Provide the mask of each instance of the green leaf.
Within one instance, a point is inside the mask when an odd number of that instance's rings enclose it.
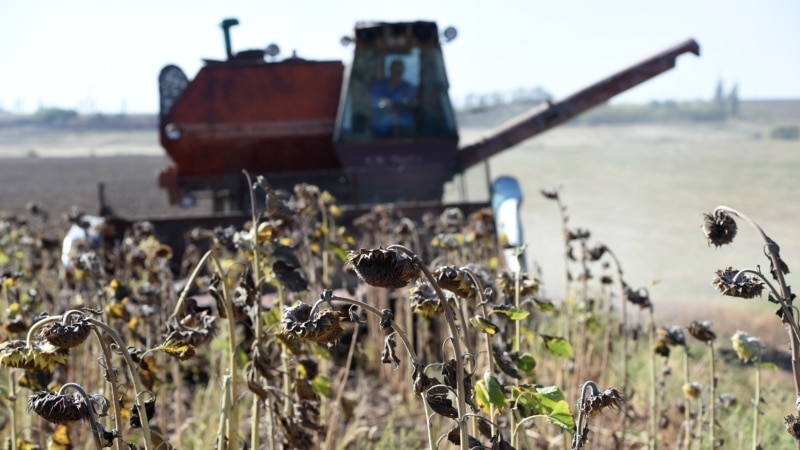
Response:
[[[574,419],[570,411],[569,405],[567,401],[561,399],[553,408],[551,412],[548,416],[548,420],[552,423],[570,432],[574,432],[575,428],[575,424]]]
[[[492,372],[487,371],[484,375],[484,381],[486,385],[488,396],[489,402],[493,405],[501,408],[506,406],[507,402],[503,392],[502,387],[497,380],[491,373]]]
[[[769,362],[762,362],[758,364],[761,366],[760,367],[776,370],[778,369],[778,367],[775,363]]]
[[[312,351],[318,358],[326,360],[331,360],[332,356],[329,350],[324,346],[320,344],[314,343],[311,346]]]
[[[555,406],[558,403],[565,400],[564,394],[561,389],[556,386],[548,386],[546,387],[540,387],[536,389],[536,397],[543,406],[548,410],[552,410]]]
[[[537,309],[543,312],[551,312],[556,311],[555,305],[550,301],[538,299],[535,296],[532,300]]]
[[[264,322],[264,326],[268,328],[279,323],[282,319],[280,308],[276,307],[273,307],[264,314],[263,315]]]
[[[596,331],[599,327],[599,323],[597,318],[595,314],[594,314],[590,312],[585,315],[585,317],[584,322],[587,329],[591,331]]]
[[[329,248],[333,253],[342,263],[346,263],[348,257],[349,251],[349,250],[344,248],[337,245],[330,245]]]
[[[521,416],[523,418],[547,413],[550,411],[545,409],[540,400],[540,396],[526,388],[514,386],[512,389],[512,398],[515,402],[516,408]]]
[[[316,393],[325,397],[330,397],[331,387],[331,378],[325,375],[319,374],[311,381],[311,385],[313,389]]]
[[[546,346],[550,352],[556,356],[565,357],[573,357],[573,351],[572,347],[568,341],[562,337],[558,337],[545,335],[540,335],[544,341]]]
[[[475,398],[477,402],[480,406],[483,411],[488,414],[490,411],[490,403],[488,394],[486,386],[484,380],[478,380],[475,384]]]
[[[493,323],[482,316],[478,315],[469,319],[471,324],[477,329],[481,331],[490,335],[495,335],[498,331],[498,327]]]
[[[530,313],[522,308],[512,307],[507,309],[495,309],[489,314],[494,314],[496,313],[506,315],[509,319],[513,321],[517,321],[522,320],[528,317]]]
[[[532,355],[528,353],[522,353],[519,357],[515,362],[518,368],[525,372],[529,372],[533,370],[536,366],[536,361]]]

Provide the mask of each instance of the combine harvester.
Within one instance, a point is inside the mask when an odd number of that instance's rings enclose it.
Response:
[[[177,65],[167,65],[159,75],[160,103],[159,131],[161,144],[174,163],[159,174],[159,185],[165,189],[172,204],[192,205],[199,196],[211,196],[214,213],[204,218],[150,218],[165,241],[181,246],[183,232],[190,227],[241,223],[249,217],[249,189],[242,171],[264,176],[272,188],[291,190],[296,183],[310,183],[333,194],[351,218],[379,204],[391,204],[407,216],[418,217],[427,212],[439,213],[447,206],[458,206],[466,213],[490,205],[510,216],[497,219],[499,230],[512,238],[511,244],[521,244],[522,234],[517,215],[522,193],[515,180],[505,176],[493,183],[489,178],[488,160],[496,154],[571,119],[597,105],[674,67],[678,56],[688,52],[699,55],[699,45],[690,39],[637,63],[562,100],[543,104],[495,129],[476,142],[460,146],[457,123],[448,91],[449,84],[441,46],[457,37],[453,27],[441,33],[434,22],[357,23],[353,35],[342,38],[342,43],[354,45],[353,62],[305,60],[295,55],[279,60],[277,46],[234,52],[231,47],[231,27],[239,23],[235,18],[222,21],[227,55],[226,60],[208,60],[191,81]],[[453,205],[446,205],[443,200],[445,183],[463,178],[466,170],[483,163],[486,167],[486,200],[470,202],[463,198]],[[403,84],[404,98],[381,97],[381,88],[391,82]],[[391,71],[401,72],[393,82]]]

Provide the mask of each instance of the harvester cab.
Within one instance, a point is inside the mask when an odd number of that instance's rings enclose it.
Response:
[[[352,41],[355,45],[354,57],[346,78],[334,139],[337,156],[347,170],[356,190],[351,200],[361,203],[376,203],[441,202],[444,185],[453,174],[458,148],[459,137],[454,112],[448,93],[448,81],[443,58],[441,43],[455,38],[455,28],[448,28],[442,36],[433,22],[412,22],[408,23],[358,23]]]

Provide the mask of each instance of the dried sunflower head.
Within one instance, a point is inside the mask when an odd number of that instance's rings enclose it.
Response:
[[[347,262],[351,264],[359,277],[366,283],[376,287],[393,288],[401,288],[406,286],[410,281],[418,276],[418,270],[410,258],[403,253],[395,250],[379,248],[370,250],[362,249],[358,252],[352,252],[348,255]]]
[[[716,247],[731,243],[736,235],[737,231],[737,226],[735,220],[728,215],[724,210],[717,210],[710,214],[704,214],[704,221],[702,227],[703,232],[708,241],[709,245],[713,244]]]
[[[665,341],[665,343],[671,346],[686,346],[685,336],[681,327],[677,326],[673,326],[669,328],[663,327],[659,327],[655,330],[661,340]]]
[[[694,337],[699,340],[707,343],[712,341],[716,338],[716,334],[711,330],[711,324],[708,320],[701,323],[696,321],[693,321],[688,328],[689,333]]]
[[[702,389],[702,385],[697,381],[689,383],[685,383],[682,388],[683,391],[686,398],[691,399],[698,399],[701,393]]]
[[[463,298],[470,299],[476,297],[476,292],[475,287],[472,283],[468,275],[454,266],[443,266],[436,269],[433,273],[434,278],[441,288],[449,291]]]
[[[650,300],[648,291],[646,288],[642,287],[635,291],[632,289],[623,281],[624,295],[626,300],[631,303],[638,306],[642,309],[649,309],[653,306]]]
[[[430,284],[426,282],[417,283],[417,284],[409,290],[410,305],[413,312],[427,318],[433,318],[443,313],[443,307],[438,296]]]
[[[72,261],[75,267],[90,276],[95,277],[102,277],[105,273],[103,263],[98,255],[93,251],[88,251],[79,254],[72,258]]]
[[[431,244],[432,247],[446,251],[456,251],[464,244],[464,236],[459,233],[442,233],[432,237]]]
[[[540,192],[546,199],[553,200],[558,200],[559,198],[559,193],[558,189],[551,189],[549,190],[545,189],[541,189]]]
[[[788,433],[796,440],[800,441],[800,417],[796,417],[791,414],[785,417],[785,426]]]
[[[153,257],[155,258],[168,260],[172,258],[173,254],[172,248],[168,245],[164,244],[161,244],[152,250]]]
[[[608,249],[605,245],[599,244],[594,247],[585,249],[584,253],[587,260],[592,261],[597,261],[601,259]]]
[[[65,349],[76,347],[85,341],[91,332],[92,326],[86,317],[82,315],[77,316],[73,315],[74,319],[66,325],[60,322],[52,322],[43,326],[41,330],[41,334],[49,343],[58,348]]]
[[[744,362],[748,362],[754,359],[759,354],[761,343],[759,339],[741,331],[737,331],[731,338],[732,346],[736,352],[738,357]]]
[[[470,217],[469,227],[476,239],[491,239],[496,235],[494,214],[491,208],[484,208],[473,213]]]
[[[48,343],[35,344],[31,347],[27,347],[27,342],[24,340],[10,340],[0,344],[0,364],[10,367],[28,370],[43,370],[52,371],[57,363],[66,364],[67,352]]]
[[[623,409],[626,399],[616,388],[611,388],[601,392],[596,392],[585,400],[582,406],[583,410],[593,416],[598,414],[607,408],[618,409]]]
[[[578,228],[572,230],[565,230],[565,241],[586,240],[591,237],[591,233],[589,230]]]
[[[81,394],[76,392],[71,394],[57,394],[44,391],[36,391],[28,397],[27,408],[28,412],[34,412],[49,422],[57,424],[63,424],[89,418],[90,413],[89,406]]]
[[[304,303],[301,303],[296,306],[287,308],[281,321],[282,329],[279,334],[280,337],[287,340],[299,339],[304,340],[308,340],[319,343],[332,343],[337,341],[341,336],[343,332],[340,322],[340,317],[335,311],[329,310],[318,312],[312,317],[310,316],[312,307]]]
[[[180,321],[168,321],[167,326],[168,335],[166,340],[181,340],[194,347],[201,347],[209,343],[216,335],[218,331],[217,324],[217,317],[209,314],[207,311],[195,311],[187,313]]]
[[[496,284],[498,291],[511,298],[515,297],[516,283],[516,275],[509,272],[505,271],[499,274],[496,280]],[[526,273],[522,273],[520,276],[520,290],[519,294],[521,298],[532,296],[538,293],[540,283],[538,279],[532,278]]]
[[[655,353],[664,357],[664,358],[668,358],[670,354],[670,349],[666,341],[662,339],[658,339],[655,343],[654,348]]]
[[[454,233],[460,231],[465,222],[465,217],[463,211],[455,206],[450,208],[446,208],[440,215],[438,219],[439,229],[441,232],[448,233]]]
[[[730,267],[724,270],[718,270],[712,284],[724,295],[734,297],[749,299],[760,296],[764,288],[763,281],[756,277],[749,277],[745,274],[738,275],[740,272]]]
[[[4,332],[8,335],[19,333],[28,332],[29,326],[22,315],[19,315],[15,317],[9,317],[3,321],[2,328]]]

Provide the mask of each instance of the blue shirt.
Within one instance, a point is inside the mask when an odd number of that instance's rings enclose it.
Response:
[[[403,79],[397,89],[392,89],[389,80],[382,80],[373,87],[372,94],[372,106],[373,110],[372,121],[373,132],[380,135],[390,135],[396,127],[408,129],[413,129],[416,125],[413,111],[417,104],[417,95],[415,87]]]

